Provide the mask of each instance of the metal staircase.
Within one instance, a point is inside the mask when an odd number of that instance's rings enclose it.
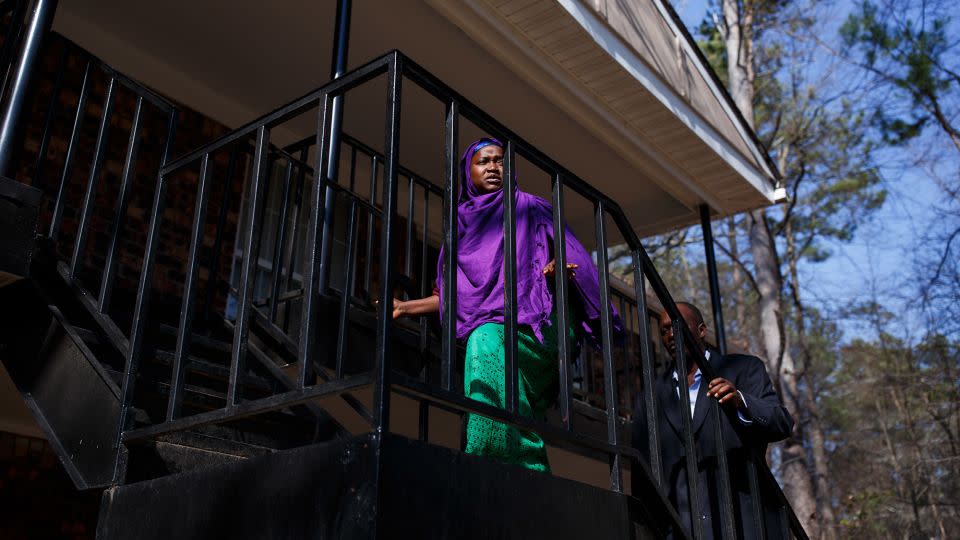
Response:
[[[54,84],[32,181],[47,195],[37,214],[42,241],[30,261],[29,276],[0,288],[0,301],[24,306],[22,320],[0,329],[3,362],[79,490],[107,487],[99,537],[161,536],[210,527],[224,516],[193,515],[190,507],[212,499],[250,512],[260,496],[283,496],[282,485],[252,481],[271,471],[311,500],[326,501],[319,523],[346,536],[394,536],[398,530],[442,538],[477,497],[490,499],[514,484],[519,493],[567,493],[571,500],[550,499],[562,509],[581,501],[596,514],[587,520],[567,514],[544,529],[568,537],[601,525],[614,537],[662,536],[679,521],[661,489],[659,459],[631,467],[646,487],[643,504],[624,494],[623,474],[640,455],[626,438],[633,380],[631,361],[652,382],[655,361],[648,340],[647,283],[672,314],[677,308],[618,204],[567,170],[395,50],[254,121],[173,159],[177,106],[60,37],[66,66],[78,58],[84,67],[81,85]],[[564,190],[575,192],[593,205],[600,284],[603,295],[601,374],[592,387],[574,387],[573,352],[561,345],[559,401],[552,422],[519,416],[515,403],[504,410],[470,401],[457,388],[462,364],[454,334],[455,294],[445,294],[444,317],[438,328],[426,321],[393,322],[387,305],[374,305],[371,299],[428,293],[439,246],[428,230],[442,230],[448,268],[456,251],[456,188],[460,116],[506,142],[507,190],[518,155],[550,176],[556,228],[564,226]],[[478,413],[541,434],[548,443],[609,465],[610,491],[512,469],[431,445],[432,414]],[[446,107],[446,178],[438,185],[399,165],[400,87],[417,84]],[[331,128],[330,101],[378,77],[387,79],[387,102],[383,153]],[[636,289],[616,294],[631,337],[624,345],[613,342],[607,251],[611,229],[624,239],[632,260]],[[304,114],[317,119],[315,136],[282,147],[271,143],[271,131]],[[396,436],[391,403],[401,397],[418,403],[416,436]],[[49,144],[57,138],[58,110],[76,94],[62,162],[50,158]],[[297,504],[257,516],[281,528],[290,515],[307,520],[310,508]],[[570,319],[570,296],[563,269],[557,275],[558,320],[563,328]],[[430,512],[418,500],[455,513],[406,527],[399,518],[409,512]],[[518,514],[495,515],[500,536],[524,529]],[[363,422],[362,436],[327,406],[332,399]],[[298,466],[331,480],[301,485]],[[162,528],[150,521],[165,511],[183,518]],[[550,521],[543,504],[525,501],[538,522]],[[517,381],[516,353],[508,342],[507,375]],[[334,176],[325,173],[340,155],[351,165]],[[561,264],[566,253],[562,234],[553,248]],[[508,205],[504,230],[512,236],[513,209]],[[242,501],[226,489],[235,484],[246,491]],[[515,259],[507,257],[507,275],[516,275]],[[406,190],[407,209],[398,208],[400,189]],[[478,487],[458,495],[458,481]],[[153,509],[151,494],[168,497]],[[589,392],[598,408],[577,398]],[[516,307],[515,285],[506,305]],[[235,537],[256,537],[255,527]],[[428,214],[433,202],[444,210]],[[141,523],[130,516],[153,516]]]

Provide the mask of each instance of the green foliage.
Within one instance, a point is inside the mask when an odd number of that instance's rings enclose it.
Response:
[[[727,70],[727,54],[726,49],[720,29],[709,19],[705,19],[697,29],[697,33],[701,38],[696,41],[699,47],[711,67],[725,86],[729,85],[729,76]]]
[[[960,524],[960,518],[952,506],[960,489],[960,450],[956,443],[960,434],[960,343],[937,333],[928,334],[915,346],[890,333],[897,330],[898,317],[874,301],[850,306],[847,315],[864,321],[877,332],[874,339],[857,339],[842,348],[836,372],[826,379],[820,402],[824,420],[834,428],[831,461],[835,483],[843,487],[840,508],[843,537],[860,538],[935,537],[943,530],[955,530]]]
[[[952,115],[942,110],[950,91],[960,83],[955,70],[950,68],[950,63],[956,61],[954,44],[948,37],[951,19],[951,10],[957,8],[954,2],[941,2],[897,3],[881,7],[869,1],[861,2],[856,11],[850,14],[839,30],[846,55],[855,59],[869,72],[878,77],[880,81],[896,92],[906,105],[898,109],[888,100],[881,101],[871,116],[872,123],[880,131],[883,141],[888,144],[899,145],[919,136],[928,126],[940,124],[944,129],[951,128]]]
[[[929,225],[922,227],[916,243],[915,284],[921,305],[931,319],[937,321],[937,329],[953,336],[960,335],[960,261],[956,251],[960,234],[960,165],[950,147],[960,153],[960,62],[960,27],[957,23],[957,4],[955,0],[863,0],[841,27],[842,53],[848,61],[860,66],[872,91],[862,107],[871,111],[869,119],[879,142],[903,149],[899,158],[913,165],[912,173],[925,175],[939,187],[939,199],[927,211],[932,214]]]
[[[906,120],[902,118],[890,118],[882,109],[877,108],[872,117],[873,124],[879,128],[883,142],[889,145],[897,146],[902,145],[920,135],[929,122],[929,118],[925,115]]]
[[[882,206],[887,197],[875,160],[876,146],[870,137],[868,116],[855,102],[833,99],[806,70],[808,50],[795,43],[787,45],[779,42],[764,47],[757,72],[761,81],[755,99],[758,130],[780,159],[782,174],[790,199],[782,214],[769,213],[776,232],[794,235],[798,256],[810,262],[821,262],[830,256],[824,244],[831,241],[849,241],[871,213]]]
[[[883,490],[868,489],[863,492],[849,495],[842,501],[843,516],[839,521],[845,537],[862,538],[881,538],[886,530],[884,522],[875,518],[890,504],[894,496],[893,491],[889,489]]]

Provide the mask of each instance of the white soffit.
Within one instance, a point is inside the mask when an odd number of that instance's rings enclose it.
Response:
[[[569,115],[588,128],[598,138],[606,143],[626,160],[635,166],[683,205],[692,210],[704,200],[713,208],[723,208],[720,202],[700,186],[688,173],[666,158],[662,151],[634,131],[566,73],[551,62],[544,62],[543,53],[533,47],[517,34],[509,31],[509,24],[496,16],[481,0],[425,0],[432,6],[495,56]]]
[[[775,191],[772,174],[758,155],[762,170],[705,120],[670,84],[666,82],[588,6],[577,0],[560,0],[548,2],[529,2],[531,7],[551,12],[542,18],[545,31],[531,37],[504,18],[498,9],[508,4],[510,0],[425,0],[433,7],[593,133],[692,211],[703,202],[720,214],[733,213],[775,202]],[[617,65],[615,72],[600,75],[614,84],[621,80],[636,85],[658,101],[663,111],[686,127],[685,141],[707,146],[714,159],[704,158],[701,150],[699,168],[681,166],[660,141],[643,132],[616,110],[615,104],[605,101],[559,63],[550,52],[545,50],[535,42],[566,21],[557,21],[556,12],[574,22],[594,43],[585,47],[583,57],[590,58],[590,48],[602,50],[605,56]],[[740,179],[733,182],[731,175]],[[741,129],[736,119],[731,119]]]

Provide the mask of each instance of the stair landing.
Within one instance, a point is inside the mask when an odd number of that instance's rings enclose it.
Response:
[[[380,436],[367,434],[108,489],[104,494],[97,538],[101,540],[131,538],[148,539],[228,538],[232,540],[272,538],[297,539],[338,538],[579,539],[593,538],[622,539],[663,537],[663,525],[656,517],[659,512],[631,497],[568,480],[509,466],[391,434]]]

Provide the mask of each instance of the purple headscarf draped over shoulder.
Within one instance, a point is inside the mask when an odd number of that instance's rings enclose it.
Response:
[[[457,319],[456,336],[465,340],[474,329],[485,323],[504,323],[504,287],[505,279],[503,234],[504,190],[482,194],[470,180],[470,163],[474,154],[481,148],[491,145],[503,146],[497,139],[483,138],[470,145],[462,155],[458,203]],[[552,278],[545,277],[542,270],[552,260],[551,249],[554,237],[552,206],[547,200],[516,189],[516,232],[518,323],[530,326],[538,338],[542,340],[542,327],[550,324],[550,317],[553,311]],[[597,270],[589,254],[569,229],[565,227],[567,263],[579,265],[571,281],[586,320],[581,322],[587,342],[596,347],[600,346],[599,325],[601,303]],[[444,250],[441,249],[437,269],[437,286],[440,291],[442,307]],[[614,310],[614,330],[618,336],[623,333],[619,318]]]

